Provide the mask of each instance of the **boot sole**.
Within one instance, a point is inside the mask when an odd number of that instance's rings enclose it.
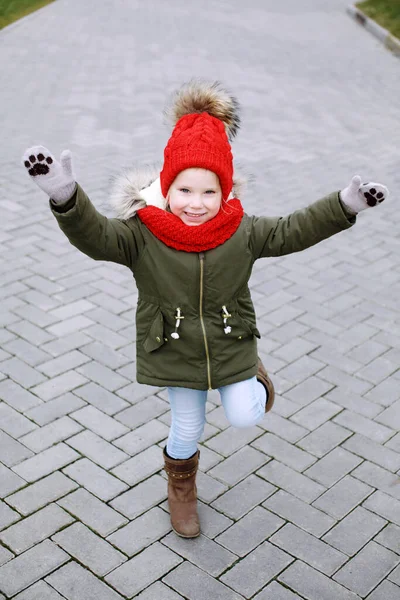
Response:
[[[195,538],[199,536],[200,536],[201,532],[200,530],[197,534],[189,535],[185,535],[177,531],[172,527],[173,531],[180,537],[187,539]]]

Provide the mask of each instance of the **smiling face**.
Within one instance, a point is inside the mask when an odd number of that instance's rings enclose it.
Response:
[[[183,171],[177,176],[169,189],[167,199],[171,212],[177,216],[187,225],[199,225],[204,223],[216,216],[220,209],[222,198],[222,193],[218,177],[214,172],[200,168],[191,168]]]

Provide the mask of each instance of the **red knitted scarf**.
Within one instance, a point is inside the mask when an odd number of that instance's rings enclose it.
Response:
[[[229,239],[236,231],[240,224],[244,213],[243,208],[239,199],[234,199],[224,204],[216,216],[203,224],[194,226],[188,226],[177,216],[169,212],[154,206],[148,206],[137,211],[138,217],[155,236],[166,245],[180,251],[191,252],[202,252],[217,247]]]

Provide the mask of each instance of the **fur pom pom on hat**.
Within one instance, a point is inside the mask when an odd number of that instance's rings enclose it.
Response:
[[[161,187],[163,195],[166,199],[170,187],[177,175],[182,171],[189,168],[198,167],[213,171],[219,177],[223,199],[227,200],[233,185],[233,159],[229,140],[236,135],[240,123],[238,102],[223,89],[217,81],[211,84],[201,81],[191,81],[176,92],[173,104],[165,113],[171,117],[175,127],[164,151],[164,164],[160,176]]]

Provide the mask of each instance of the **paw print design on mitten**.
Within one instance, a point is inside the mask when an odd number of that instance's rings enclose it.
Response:
[[[387,187],[382,184],[373,182],[369,182],[361,184],[361,178],[356,174],[352,179],[349,185],[340,192],[340,198],[348,208],[356,214],[370,207],[373,207],[383,202],[388,197],[389,193]]]
[[[385,199],[385,186],[378,184],[365,183],[360,187],[360,191],[363,195],[368,206],[372,207],[379,203],[383,202]],[[377,187],[370,187],[375,185]]]
[[[60,162],[58,162],[45,146],[35,146],[28,149],[23,155],[22,162],[30,176],[41,189],[48,194],[49,197],[56,201],[66,201],[72,196],[76,187],[76,183],[72,171],[72,159],[70,151],[66,150],[61,153]]]
[[[32,153],[24,162],[25,167],[28,169],[29,174],[33,177],[39,175],[45,175],[49,173],[49,165],[53,164],[53,160],[50,155],[46,157],[41,152],[36,156]]]

